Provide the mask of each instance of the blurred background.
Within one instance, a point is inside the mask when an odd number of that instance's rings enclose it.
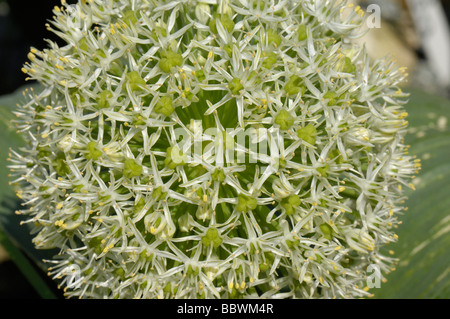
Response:
[[[415,92],[425,92],[430,95],[415,93],[413,103],[436,109],[424,115],[428,122],[420,122],[420,109],[411,120],[413,124],[412,131],[418,139],[425,134],[424,127],[436,130],[443,135],[436,140],[450,139],[447,128],[447,116],[450,110],[450,47],[450,0],[350,0],[365,10],[372,24],[370,31],[358,41],[365,44],[370,55],[375,58],[380,58],[390,54],[399,64],[408,68],[409,78],[405,86]],[[21,70],[31,46],[41,49],[46,47],[45,39],[58,40],[54,35],[46,30],[45,24],[52,16],[52,7],[60,4],[60,0],[0,0],[0,104],[10,104],[17,95],[18,89],[26,85],[25,77]],[[0,245],[0,298],[43,298],[42,293],[36,292],[36,284],[31,284],[16,260]],[[61,294],[40,268],[35,266],[32,248],[30,248],[26,238],[19,242],[12,235],[9,241],[3,241],[3,246],[11,244],[23,252],[23,256],[43,279],[50,290],[49,295],[60,298]],[[444,292],[436,298],[448,298],[450,294],[448,282],[450,260],[444,256],[443,265],[437,271],[433,284]],[[3,219],[3,227],[13,233],[19,230],[10,230],[18,227],[18,217],[12,217],[6,211],[0,214],[0,227]],[[0,210],[14,210],[15,202],[0,196]],[[1,156],[5,156],[11,132],[6,132],[0,136],[3,141]],[[441,235],[445,235],[443,255],[448,256],[448,226]],[[448,205],[440,218],[448,225]],[[1,189],[7,187],[7,177],[0,175]],[[429,159],[434,157],[431,152],[423,153]],[[449,148],[449,144],[445,142],[439,148]],[[0,174],[8,174],[3,167]],[[380,297],[390,297],[389,292]],[[409,255],[414,255],[412,250],[414,247],[409,250]],[[445,157],[444,161],[449,162],[450,157]],[[447,151],[443,156],[450,156]],[[6,161],[2,157],[1,164]]]

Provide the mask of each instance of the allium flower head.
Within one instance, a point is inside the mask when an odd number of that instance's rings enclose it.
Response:
[[[409,175],[418,169],[402,143],[407,125],[403,108],[405,94],[396,86],[404,79],[404,71],[387,59],[371,61],[364,50],[350,41],[360,33],[363,11],[341,1],[319,0],[152,0],[83,0],[74,6],[64,3],[54,9],[54,20],[47,26],[66,43],[62,47],[52,42],[42,52],[32,48],[23,71],[45,87],[40,93],[27,92],[28,101],[17,110],[19,131],[29,139],[27,147],[11,154],[14,183],[27,208],[21,211],[34,226],[34,244],[41,249],[59,248],[59,253],[50,263],[49,273],[64,287],[67,297],[104,298],[347,298],[369,295],[367,284],[368,266],[374,265],[384,272],[391,270],[393,259],[380,254],[380,249],[397,238],[392,230],[398,222],[397,214],[402,208],[402,185],[409,186]]]

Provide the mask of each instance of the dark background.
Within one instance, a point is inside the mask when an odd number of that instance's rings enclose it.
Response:
[[[44,39],[48,39],[58,42],[58,39],[51,32],[47,31],[45,25],[53,16],[52,10],[54,6],[62,4],[60,0],[0,0],[0,8],[3,7],[4,14],[0,14],[0,95],[11,93],[21,86],[27,83],[25,81],[26,76],[21,72],[22,65],[28,60],[27,55],[31,46],[41,49],[45,48],[47,44]],[[76,1],[66,1],[73,4]]]

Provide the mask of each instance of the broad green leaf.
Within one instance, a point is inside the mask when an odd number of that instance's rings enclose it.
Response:
[[[20,204],[18,199],[15,195],[12,186],[9,185],[10,179],[8,175],[10,172],[8,166],[11,163],[7,161],[10,148],[17,149],[26,144],[20,133],[19,135],[11,122],[15,117],[14,112],[18,104],[22,103],[26,100],[22,93],[27,89],[33,88],[35,93],[39,92],[39,86],[35,85],[29,85],[19,89],[11,94],[0,97],[0,228],[8,238],[16,243],[20,249],[24,252],[41,267],[43,268],[42,259],[51,256],[50,252],[37,250],[33,246],[31,239],[30,230],[27,224],[20,226],[21,217],[13,213],[18,209]]]
[[[15,195],[8,183],[10,179],[8,178],[9,170],[7,167],[8,163],[7,161],[8,153],[10,148],[17,148],[23,145],[24,141],[21,135],[16,133],[16,131],[11,122],[15,117],[13,113],[17,103],[24,100],[22,93],[25,88],[21,88],[11,94],[0,97],[0,171],[0,203]],[[0,205],[0,211],[4,211],[3,205]]]
[[[10,236],[15,233],[18,240],[16,241],[26,245],[30,238],[21,234],[26,230],[21,229],[17,226],[18,216],[14,215],[14,211],[19,207],[19,201],[15,195],[13,189],[9,184],[10,180],[9,175],[10,172],[8,166],[10,164],[7,160],[10,148],[16,149],[25,144],[21,135],[17,133],[11,122],[15,117],[14,111],[18,104],[25,100],[23,93],[26,87],[19,89],[11,94],[5,95],[0,97],[0,225],[8,236]],[[31,244],[27,246],[31,249]]]
[[[446,99],[411,89],[410,101],[406,107],[410,124],[410,133],[405,142],[411,146],[410,154],[415,155],[422,160],[422,169],[414,180],[416,191],[408,191],[407,210],[400,218],[402,222],[396,232],[399,237],[398,242],[389,246],[394,252],[394,257],[399,258],[396,269],[387,276],[388,281],[372,291],[376,298],[403,299],[421,299],[450,298],[450,169],[450,101]]]
[[[0,243],[6,250],[13,261],[21,271],[27,279],[31,285],[35,288],[36,292],[43,298],[48,299],[56,299],[57,297],[43,279],[31,263],[22,252],[8,237],[0,228]]]

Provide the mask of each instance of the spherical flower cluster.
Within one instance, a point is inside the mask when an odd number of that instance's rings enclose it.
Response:
[[[54,20],[46,26],[63,40],[64,46],[49,41],[49,48],[39,51],[32,48],[23,71],[45,88],[40,92],[28,91],[27,100],[17,111],[17,128],[29,141],[27,148],[11,152],[13,182],[27,207],[19,213],[30,217],[25,222],[33,224],[36,248],[60,250],[50,263],[49,272],[65,289],[66,297],[95,298],[350,298],[370,295],[367,284],[370,265],[388,273],[395,259],[380,253],[380,249],[397,238],[393,231],[403,204],[402,185],[410,186],[409,177],[420,165],[409,156],[403,141],[407,125],[403,108],[405,94],[396,86],[404,80],[404,71],[388,59],[371,61],[364,49],[352,44],[363,22],[363,10],[343,1],[315,0],[80,0],[78,4],[54,7]]]

